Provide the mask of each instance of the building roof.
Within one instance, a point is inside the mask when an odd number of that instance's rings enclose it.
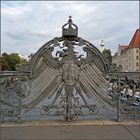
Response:
[[[129,47],[128,45],[120,45],[121,49],[125,49]]]
[[[130,42],[129,47],[132,48],[140,48],[140,28],[138,28],[135,32],[133,36],[131,41]]]
[[[121,53],[123,53],[127,51],[128,51],[129,46],[127,45],[120,45],[121,51]]]
[[[125,52],[128,51],[129,46],[127,45],[120,45],[119,43],[118,51],[117,55],[121,55],[120,54]]]
[[[135,32],[129,44],[130,45],[121,45],[119,44],[117,55],[121,53],[124,53],[128,51],[128,49],[139,48],[140,48],[140,28],[138,28]],[[116,56],[116,55],[117,54],[113,55]],[[120,51],[119,52],[119,50],[120,50]]]

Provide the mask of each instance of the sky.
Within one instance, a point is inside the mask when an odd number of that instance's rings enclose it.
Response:
[[[124,44],[128,45],[130,42],[134,33],[139,26],[139,1],[2,1],[1,4],[1,53],[5,52],[10,53],[14,52],[18,53],[22,55],[28,56],[32,53],[34,53],[44,44],[55,37],[62,37],[62,27],[68,20],[70,14],[74,23],[78,26],[79,32],[78,31],[79,36],[85,39],[95,45],[99,50],[100,48],[101,39],[103,38],[105,45],[105,47],[111,49],[112,55],[116,52],[118,48],[118,44],[124,45]]]

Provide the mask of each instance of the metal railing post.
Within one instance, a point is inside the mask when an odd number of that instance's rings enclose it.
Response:
[[[121,116],[120,107],[120,93],[121,95],[120,91],[121,93],[120,88],[120,76],[118,76],[118,89],[117,102],[117,120],[119,123],[120,119],[120,114]]]

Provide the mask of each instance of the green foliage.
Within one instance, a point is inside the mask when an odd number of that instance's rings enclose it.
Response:
[[[1,59],[0,57],[0,62],[2,65],[2,70],[15,71],[15,66],[16,64],[20,64],[27,63],[27,60],[22,58],[21,59],[18,53],[10,53],[12,54],[3,53]]]
[[[27,63],[27,60],[23,58],[20,58],[20,64],[24,64]]]
[[[112,57],[110,49],[104,49],[102,53],[105,58],[106,58],[111,65],[112,62]]]

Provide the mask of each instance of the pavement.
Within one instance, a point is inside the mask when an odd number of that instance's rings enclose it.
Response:
[[[34,121],[18,123],[10,122],[6,122],[1,124],[1,140],[51,140],[63,140],[67,139],[68,140],[140,140],[140,122],[138,121],[126,121],[120,122],[104,120],[80,120],[78,121],[67,122],[65,121]]]

